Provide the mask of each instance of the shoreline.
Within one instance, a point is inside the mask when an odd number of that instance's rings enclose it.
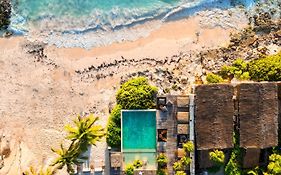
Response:
[[[230,16],[229,11],[220,11],[207,11],[203,14],[176,21],[169,22],[152,32],[149,36],[133,41],[127,41],[89,50],[82,48],[62,48],[29,41],[24,37],[0,38],[1,47],[0,66],[2,73],[0,77],[2,89],[1,95],[4,100],[0,111],[3,115],[1,119],[6,125],[0,128],[11,133],[11,139],[15,145],[24,144],[22,160],[29,160],[20,165],[16,163],[12,166],[16,167],[7,174],[20,174],[21,168],[27,167],[36,160],[40,161],[54,156],[49,148],[53,146],[58,146],[63,136],[58,134],[66,123],[69,123],[70,116],[83,112],[92,112],[101,117],[101,125],[106,126],[109,110],[114,101],[113,97],[123,77],[143,74],[154,77],[154,83],[160,83],[161,88],[172,86],[175,81],[193,82],[193,75],[202,72],[202,68],[195,53],[212,48],[225,47],[229,42],[229,36],[231,32],[237,32],[248,25],[248,19],[245,14],[238,11]],[[101,167],[104,160],[105,141],[93,148],[97,154],[93,155],[93,162],[97,167]],[[13,162],[13,156],[5,159],[7,166],[0,170],[0,174],[8,172],[10,166]],[[183,74],[175,69],[179,66],[185,66]],[[19,155],[16,149],[12,149],[12,155]],[[222,23],[228,24],[226,28],[222,27]],[[168,81],[160,81],[171,76]],[[33,130],[39,131],[33,136]],[[106,78],[98,78],[105,74]],[[29,155],[33,156],[26,159]]]
[[[109,19],[108,23],[102,24],[103,21],[96,20],[92,21],[90,16],[87,18],[83,18],[77,24],[73,21],[78,21],[73,17],[62,17],[62,19],[56,18],[52,19],[44,18],[37,23],[33,23],[29,25],[22,23],[23,17],[17,15],[13,15],[11,21],[12,21],[10,27],[11,31],[19,32],[21,30],[30,32],[27,34],[30,40],[35,40],[39,39],[43,42],[51,45],[55,45],[60,48],[65,47],[73,48],[74,47],[81,47],[86,49],[90,49],[93,47],[100,47],[109,45],[113,43],[123,42],[123,40],[132,41],[148,36],[151,32],[165,24],[166,22],[175,21],[188,18],[189,17],[195,16],[205,11],[214,11],[218,9],[223,11],[235,8],[239,8],[238,5],[243,5],[245,10],[251,6],[247,1],[234,2],[229,0],[225,1],[217,0],[207,1],[203,1],[181,3],[174,7],[170,7],[171,9],[164,14],[157,14],[153,13],[151,17],[136,19],[136,21],[122,24],[115,23],[111,24]],[[98,26],[92,26],[88,24],[96,25]],[[113,26],[117,25],[116,28]]]
[[[58,57],[62,57],[73,62],[77,62],[77,60],[83,60],[94,57],[98,59],[103,59],[106,63],[106,59],[118,58],[122,57],[139,59],[146,57],[160,58],[169,57],[180,52],[187,52],[191,50],[198,50],[223,46],[228,44],[229,37],[230,33],[238,31],[248,26],[248,19],[241,9],[229,9],[227,10],[205,11],[200,14],[183,19],[164,23],[162,26],[152,31],[148,36],[139,38],[139,39],[132,41],[125,41],[111,44],[104,46],[87,49],[79,47],[67,48],[59,48],[54,45],[46,45],[46,53]],[[0,45],[4,44],[4,42],[9,40],[13,42],[25,40],[29,40],[24,36],[13,36],[8,39],[4,38],[0,38]],[[224,16],[221,21],[212,22],[212,20],[220,18],[222,16]],[[221,25],[226,22],[227,26],[223,26]],[[231,24],[227,23],[231,20]],[[94,59],[95,63],[96,59]]]
[[[260,48],[264,46],[272,50],[280,50],[281,43],[279,38],[281,33],[276,31],[263,36],[253,31],[249,33],[239,31],[248,26],[248,17],[240,11],[234,10],[224,10],[206,11],[194,16],[177,21],[172,21],[152,32],[149,36],[133,41],[126,41],[88,50],[81,48],[59,48],[34,41],[29,41],[24,37],[0,38],[0,82],[2,89],[0,93],[2,100],[0,111],[2,115],[0,119],[0,131],[6,134],[11,143],[10,147],[12,156],[5,158],[5,166],[0,170],[0,174],[14,175],[18,174],[31,165],[36,165],[41,162],[46,163],[55,156],[51,151],[50,147],[59,147],[61,140],[65,137],[62,133],[63,126],[70,122],[71,118],[77,114],[86,113],[93,113],[101,118],[100,125],[106,126],[109,113],[115,102],[114,97],[121,81],[137,76],[146,76],[151,83],[159,87],[159,95],[166,94],[181,95],[190,92],[190,86],[195,82],[197,77],[201,78],[210,71],[214,71],[223,64],[231,64],[235,58],[246,58],[253,59],[261,53]],[[95,153],[90,164],[98,168],[104,166],[106,145],[105,140],[92,148]],[[270,23],[263,23],[263,18],[259,18],[263,25],[258,25],[261,30],[265,27],[275,28],[281,25]],[[230,38],[230,33],[238,35],[236,37]]]
[[[129,59],[154,58],[158,61],[167,57],[171,57],[180,53],[186,53],[192,51],[199,51],[203,49],[221,47],[228,44],[230,37],[229,37],[232,32],[236,32],[248,26],[248,19],[245,14],[241,13],[240,9],[235,9],[236,14],[229,15],[228,17],[221,21],[214,21],[219,24],[214,26],[212,22],[204,22],[206,21],[216,19],[229,13],[229,10],[223,11],[207,11],[199,15],[189,17],[181,20],[168,22],[164,24],[159,28],[150,33],[147,37],[140,38],[134,41],[126,41],[119,43],[114,43],[106,46],[94,48],[87,50],[83,48],[58,48],[55,46],[47,46],[47,52],[63,58],[82,66],[77,66],[78,69],[84,67],[89,64],[96,65],[109,62],[113,59],[117,60],[123,57]],[[232,25],[222,27],[219,23],[226,23],[231,20],[235,28],[231,28]],[[213,16],[210,19],[209,16]]]

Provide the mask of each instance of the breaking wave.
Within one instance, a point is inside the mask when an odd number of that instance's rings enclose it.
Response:
[[[38,1],[30,0],[13,0],[13,13],[10,28],[16,33],[27,35],[31,37],[34,36],[41,38],[46,42],[62,47],[92,47],[104,45],[125,40],[131,40],[148,35],[150,31],[160,26],[163,22],[180,18],[185,17],[204,8],[216,7],[225,8],[229,6],[233,0],[141,0],[78,0],[42,0]],[[243,3],[247,6],[255,1],[253,0],[244,0]],[[153,25],[150,21],[154,21]]]

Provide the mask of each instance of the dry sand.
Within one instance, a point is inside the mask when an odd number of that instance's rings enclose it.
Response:
[[[1,88],[0,95],[0,137],[2,133],[7,136],[0,145],[8,144],[12,151],[9,157],[5,158],[5,166],[0,171],[0,175],[13,175],[18,174],[32,164],[46,163],[53,158],[54,154],[50,151],[50,147],[57,147],[64,137],[63,126],[71,120],[77,113],[92,112],[101,117],[101,124],[106,126],[107,118],[110,104],[114,103],[114,95],[119,85],[120,78],[126,74],[154,68],[154,62],[172,58],[180,53],[187,54],[210,48],[227,45],[230,33],[243,28],[247,25],[247,17],[238,11],[236,15],[228,16],[225,22],[232,21],[234,27],[223,28],[219,25],[215,27],[202,26],[206,21],[206,16],[199,15],[178,21],[167,23],[151,33],[148,37],[139,39],[135,41],[127,41],[89,50],[78,48],[57,48],[53,46],[46,46],[44,50],[45,57],[38,61],[33,54],[28,54],[26,45],[30,43],[23,37],[14,37],[7,39],[0,39],[0,84]],[[95,164],[95,167],[101,167],[104,162],[105,141],[93,149],[93,158],[91,164]],[[119,64],[101,68],[92,72],[88,69],[92,66],[100,66],[121,60],[126,60]],[[201,71],[195,63],[190,65],[187,71]],[[113,75],[97,80],[96,75],[111,73]],[[159,67],[173,68],[177,63],[172,63],[168,65],[159,65]],[[183,57],[187,60],[193,57]]]

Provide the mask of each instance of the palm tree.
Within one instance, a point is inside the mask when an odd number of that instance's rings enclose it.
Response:
[[[49,167],[48,168],[44,168],[42,167],[38,170],[36,170],[32,165],[31,167],[30,165],[29,170],[26,171],[22,174],[25,175],[55,175],[56,171],[56,170]]]
[[[95,146],[97,142],[98,142],[105,136],[105,132],[102,126],[100,125],[96,125],[96,123],[99,119],[98,117],[94,117],[92,113],[89,115],[84,117],[78,116],[74,121],[75,126],[73,127],[69,125],[66,125],[65,128],[68,133],[67,139],[71,140],[73,145],[76,145],[78,150],[79,150],[80,155],[78,157],[79,159],[83,159],[86,157],[81,157],[82,154],[87,151],[90,145],[94,145]]]
[[[105,135],[105,133],[103,127],[100,125],[95,125],[95,124],[99,119],[98,117],[94,117],[93,114],[89,114],[91,115],[84,117],[78,116],[77,119],[74,120],[75,126],[73,127],[69,125],[66,125],[65,127],[66,131],[70,134],[66,137],[71,141],[76,143],[79,144],[82,151],[86,151],[88,146],[90,145],[94,145],[95,146],[97,142],[99,142]]]
[[[63,144],[61,144],[61,148],[56,150],[52,148],[51,149],[54,153],[58,154],[58,156],[55,160],[51,165],[52,166],[56,166],[56,169],[61,169],[65,166],[67,167],[67,171],[69,174],[73,174],[74,172],[74,165],[79,164],[79,162],[77,159],[80,153],[77,149],[77,148],[78,147],[73,144],[70,145],[68,149],[64,148]]]

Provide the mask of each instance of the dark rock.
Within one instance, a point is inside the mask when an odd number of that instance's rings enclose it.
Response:
[[[0,0],[0,29],[7,29],[10,23],[11,11],[11,4],[10,0]]]
[[[7,38],[12,36],[14,34],[10,31],[6,31],[3,35],[3,37]]]

